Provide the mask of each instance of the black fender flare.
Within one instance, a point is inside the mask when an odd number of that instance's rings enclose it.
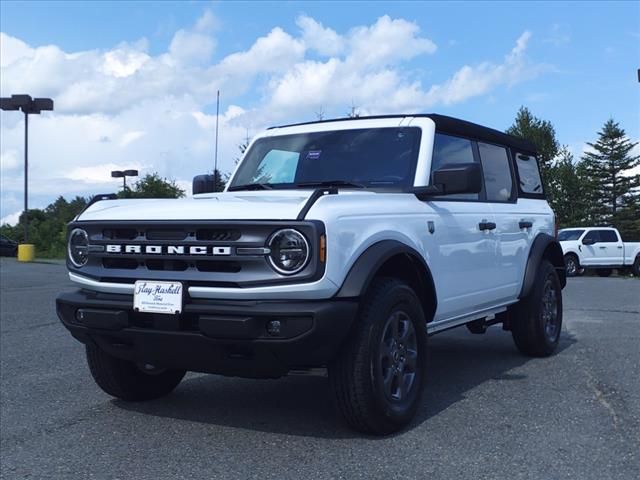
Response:
[[[366,292],[374,278],[384,264],[390,259],[399,255],[406,255],[416,266],[421,273],[419,280],[422,288],[416,293],[423,302],[426,318],[432,319],[437,307],[437,298],[434,281],[428,265],[421,254],[413,248],[399,241],[393,240],[383,240],[368,247],[358,258],[349,271],[336,296],[340,298],[351,298],[360,297]]]
[[[562,248],[557,240],[549,234],[541,233],[537,235],[532,244],[526,264],[524,278],[520,294],[519,299],[525,298],[530,292],[533,287],[539,265],[543,259],[548,259],[554,266],[559,277],[562,288],[566,287],[566,273]]]

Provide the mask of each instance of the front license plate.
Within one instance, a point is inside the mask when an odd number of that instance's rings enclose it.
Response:
[[[183,299],[183,285],[179,282],[136,281],[134,289],[134,310],[144,312],[170,314],[177,314],[181,312]]]

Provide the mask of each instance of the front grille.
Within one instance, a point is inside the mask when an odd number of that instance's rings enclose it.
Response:
[[[186,261],[178,260],[149,259],[144,260],[144,264],[149,270],[164,271],[185,271],[190,266]]]
[[[157,221],[81,222],[70,224],[70,228],[84,228],[89,235],[90,251],[88,264],[81,268],[70,268],[80,274],[102,282],[121,283],[133,283],[138,280],[164,280],[179,281],[191,286],[212,286],[237,287],[243,285],[254,285],[310,281],[323,273],[324,265],[320,265],[314,252],[317,252],[319,235],[325,230],[319,222],[274,221],[200,221],[168,222]],[[261,252],[275,231],[293,226],[303,232],[309,241],[312,258],[305,269],[295,276],[285,277],[276,272],[271,266],[266,255]]]
[[[196,232],[196,240],[203,241],[236,241],[240,238],[241,234],[238,230],[231,230],[209,229],[198,229]]]
[[[107,257],[102,259],[103,267],[107,269],[125,269],[129,270],[138,268],[139,264],[138,260],[131,258],[109,258]]]
[[[147,240],[169,240],[180,241],[186,239],[188,235],[188,232],[184,230],[155,229],[154,229],[151,229],[146,232],[145,236]]]
[[[112,240],[132,240],[138,238],[138,233],[137,229],[129,228],[118,228],[114,229],[104,229],[102,232],[102,238]]]
[[[195,262],[195,265],[198,271],[205,272],[216,272],[237,273],[241,271],[241,266],[239,262],[203,260]]]

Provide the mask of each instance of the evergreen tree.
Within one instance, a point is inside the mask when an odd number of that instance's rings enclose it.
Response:
[[[226,184],[228,179],[228,174],[222,174],[217,168],[213,173],[214,188],[213,192],[222,192],[226,188]]]
[[[630,141],[618,123],[611,119],[604,124],[595,143],[587,143],[594,151],[583,154],[583,162],[586,175],[593,186],[587,199],[589,203],[589,216],[599,223],[612,223],[619,219],[623,210],[636,208],[637,198],[640,194],[637,189],[640,185],[640,175],[631,175],[629,171],[640,165],[640,156],[630,154],[632,150],[637,144]]]
[[[625,198],[620,208],[613,219],[613,223],[620,233],[624,241],[635,242],[640,242],[640,194],[632,195]]]
[[[585,187],[581,173],[580,165],[575,164],[573,155],[565,145],[560,150],[558,156],[548,171],[548,179],[547,194],[549,198],[549,202],[555,213],[561,228],[582,225],[586,220],[584,216],[585,207],[583,197]]]
[[[559,154],[560,146],[556,138],[555,130],[551,122],[537,118],[526,107],[522,106],[517,113],[516,118],[513,125],[506,130],[506,133],[518,137],[525,139],[534,144],[538,152],[537,158],[542,173],[545,189],[548,190],[549,170],[551,167],[553,159]]]

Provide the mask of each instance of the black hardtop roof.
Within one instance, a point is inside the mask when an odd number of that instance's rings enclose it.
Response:
[[[438,114],[395,114],[391,115],[385,115],[342,118],[322,120],[275,126],[269,129],[334,122],[374,119],[380,119],[410,117],[426,117],[432,119],[436,125],[436,129],[440,132],[453,135],[470,137],[474,139],[491,143],[501,144],[529,154],[536,154],[536,149],[534,145],[527,140],[507,134],[503,132],[467,121],[452,117]]]

